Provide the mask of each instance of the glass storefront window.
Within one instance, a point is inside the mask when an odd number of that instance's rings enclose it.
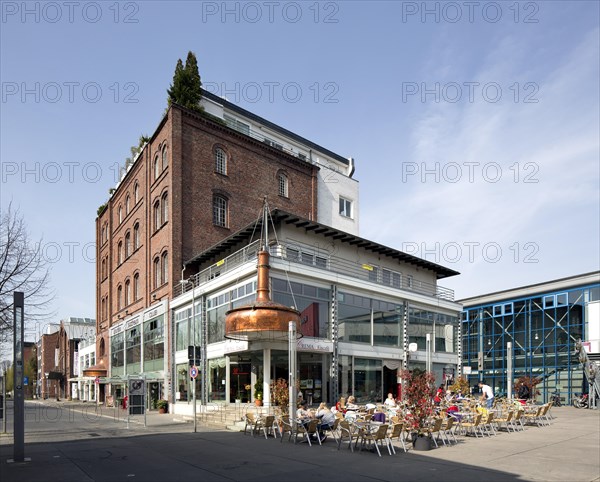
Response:
[[[372,359],[354,358],[354,394],[359,404],[364,403],[373,402],[377,403],[383,400],[382,385],[382,360]]]
[[[338,338],[340,342],[371,343],[371,302],[370,298],[340,292],[338,296]]]
[[[209,385],[208,389],[210,401],[222,401],[226,400],[226,361],[225,356],[221,358],[213,359],[209,360],[209,376],[208,381]]]
[[[119,333],[111,337],[111,375],[124,375],[124,333]]]
[[[162,315],[157,318],[147,321],[144,325],[144,371],[159,371],[164,369],[164,326],[163,317]]]
[[[126,355],[127,373],[131,374],[140,373],[141,351],[141,325],[139,325],[126,331]]]
[[[295,306],[301,314],[302,323],[299,330],[305,336],[320,338],[329,338],[330,334],[329,328],[330,324],[329,320],[330,314],[329,305],[331,294],[330,290],[316,287],[311,285],[294,282],[289,283],[285,280],[274,278],[272,280],[273,300],[278,303],[288,306]]]
[[[190,388],[189,383],[190,378],[188,374],[188,364],[179,364],[176,366],[177,384],[176,401],[188,401],[188,393]],[[190,398],[191,400],[191,393]]]

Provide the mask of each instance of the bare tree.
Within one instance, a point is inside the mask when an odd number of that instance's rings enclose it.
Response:
[[[12,339],[13,325],[13,291],[20,291],[24,293],[25,299],[25,321],[30,326],[36,322],[49,318],[55,314],[50,311],[54,293],[50,286],[50,266],[43,256],[41,240],[36,243],[31,241],[26,225],[18,209],[14,211],[10,202],[7,212],[2,212],[0,219],[0,342],[8,342]]]

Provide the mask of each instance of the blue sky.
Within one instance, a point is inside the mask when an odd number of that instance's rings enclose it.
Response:
[[[2,211],[10,201],[22,211],[34,239],[44,238],[45,254],[52,264],[57,316],[95,316],[94,222],[97,207],[106,201],[117,171],[141,133],[152,134],[161,117],[176,61],[191,50],[196,53],[204,86],[257,114],[356,161],[356,177],[360,182],[360,235],[461,271],[461,276],[441,281],[461,298],[599,269],[600,242],[599,147],[599,3],[594,1],[490,2],[379,2],[160,2],[27,2],[3,2],[0,34]]]

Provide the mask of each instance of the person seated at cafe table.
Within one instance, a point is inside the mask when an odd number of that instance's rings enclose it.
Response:
[[[359,406],[356,403],[355,397],[353,396],[349,396],[348,399],[346,406],[345,418],[354,420],[357,416],[357,411],[359,410]]]
[[[304,422],[312,418],[312,416],[311,412],[307,410],[307,402],[303,402],[298,404],[298,406],[296,416],[299,422]]]
[[[388,393],[386,400],[384,401],[384,405],[388,408],[395,408],[396,406],[396,401],[394,398],[392,393]]]
[[[336,412],[346,413],[346,402],[344,397],[340,397],[340,398],[336,404],[335,407]]]
[[[318,431],[322,442],[327,439],[324,431],[332,429],[334,425],[335,421],[335,416],[333,412],[328,408],[326,403],[322,402],[319,406],[315,414],[317,419],[319,419]]]

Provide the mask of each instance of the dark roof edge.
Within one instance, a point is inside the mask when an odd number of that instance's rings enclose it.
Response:
[[[267,127],[282,134],[323,153],[344,164],[349,166],[349,160],[327,149],[311,141],[272,122],[230,102],[206,90],[202,89],[202,95],[207,98],[231,110],[262,124]]]
[[[457,300],[457,303],[465,304],[471,300],[474,300],[480,298],[491,297],[499,295],[506,294],[520,290],[523,290],[548,285],[552,283],[557,283],[571,280],[575,281],[577,278],[581,278],[596,275],[598,276],[598,282],[600,282],[600,271],[593,271],[579,274],[561,278],[554,279],[528,285],[519,286],[515,287],[488,293],[486,293]],[[573,284],[574,288],[580,284]]]
[[[363,248],[372,250],[373,247],[381,248],[390,252],[383,255],[392,257],[431,270],[437,274],[437,279],[440,279],[461,274],[459,272],[386,246],[337,229],[317,222],[308,220],[299,216],[277,209],[270,211],[274,222],[279,223],[288,219],[295,219],[296,221],[290,224],[306,223],[314,225],[318,228],[325,228],[327,233],[337,232],[337,234],[344,235],[345,241],[354,240],[358,242],[364,242],[372,246]],[[257,224],[262,224],[262,220],[258,220],[253,222],[184,263],[185,267],[197,261],[202,262],[202,258],[208,259],[231,247],[250,235],[254,232],[260,232]],[[316,235],[322,235],[320,232]]]

